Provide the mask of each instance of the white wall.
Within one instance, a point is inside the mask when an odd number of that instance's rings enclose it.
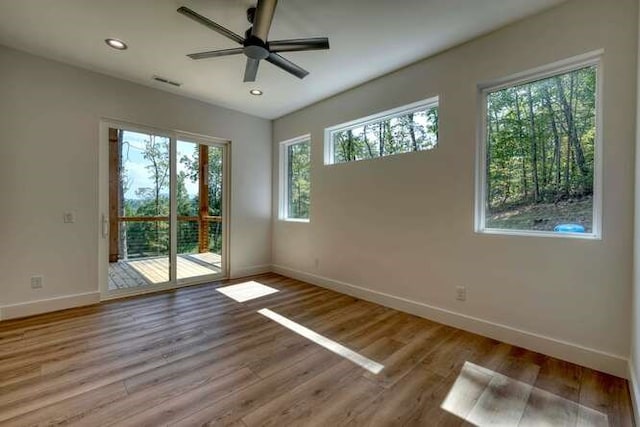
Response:
[[[632,304],[631,311],[631,351],[629,363],[631,397],[632,395],[633,406],[636,419],[640,419],[639,404],[638,399],[640,399],[640,386],[637,375],[640,370],[640,258],[640,146],[640,107],[640,65],[640,27],[638,37],[639,42],[638,51],[637,88],[636,111],[636,144],[635,159],[636,163],[635,174],[635,202],[634,229],[633,274]]]
[[[312,191],[311,220],[309,224],[279,222],[274,209],[273,260],[276,270],[392,304],[444,321],[617,374],[626,375],[629,350],[632,265],[633,190],[637,30],[637,0],[572,0],[558,7],[274,121],[274,161],[277,166],[277,142],[307,133],[312,135]],[[552,238],[481,235],[474,233],[474,177],[479,84],[598,49],[605,49],[603,64],[604,92],[603,104],[604,186],[603,239],[598,241]],[[333,166],[323,166],[323,128],[436,95],[440,95],[440,138],[437,150]],[[467,302],[455,301],[455,285],[467,285]]]
[[[0,308],[33,301],[96,292],[98,288],[98,268],[97,249],[99,234],[98,189],[98,131],[100,118],[109,118],[166,129],[178,129],[232,140],[230,269],[233,276],[251,273],[271,263],[271,121],[199,102],[5,48],[0,48]],[[29,280],[32,274],[44,274],[44,289],[32,291]],[[62,215],[67,209],[77,212],[77,223],[64,225]]]

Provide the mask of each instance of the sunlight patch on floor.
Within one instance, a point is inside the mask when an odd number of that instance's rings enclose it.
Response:
[[[570,425],[591,426],[608,426],[608,416],[603,413],[515,379],[467,361],[463,366],[459,375],[441,406],[445,410],[469,423],[480,426],[487,425],[500,425],[508,426],[521,424],[530,425]]]
[[[279,290],[253,281],[217,288],[217,291],[238,302],[243,302],[248,301],[279,292]]]
[[[268,309],[264,308],[257,312],[298,334],[335,353],[349,360],[374,374],[380,373],[384,366],[342,345],[307,328],[291,320]]]

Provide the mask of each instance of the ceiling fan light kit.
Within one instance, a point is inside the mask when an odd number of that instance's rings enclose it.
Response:
[[[307,76],[309,72],[283,57],[277,52],[287,52],[329,49],[329,41],[326,37],[268,41],[268,36],[278,0],[258,0],[257,6],[247,9],[247,19],[253,25],[245,32],[245,38],[188,8],[183,6],[177,9],[177,12],[226,37],[243,46],[242,47],[189,54],[187,56],[195,60],[240,54],[244,54],[247,58],[244,76],[244,82],[255,82],[260,61],[264,60],[301,79]]]

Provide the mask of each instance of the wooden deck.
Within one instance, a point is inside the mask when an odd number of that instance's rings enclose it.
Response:
[[[153,257],[144,259],[121,261],[109,264],[109,290],[128,288],[132,288],[162,283],[169,281],[169,262],[168,257]],[[200,253],[196,254],[182,254],[177,256],[177,278],[182,279],[220,273],[221,271],[221,259],[220,255],[213,253]]]
[[[459,426],[463,425],[542,426],[633,426],[629,394],[625,380],[281,276],[270,274],[254,277],[252,281],[219,282],[0,323],[0,425],[163,426],[225,425],[244,426]]]

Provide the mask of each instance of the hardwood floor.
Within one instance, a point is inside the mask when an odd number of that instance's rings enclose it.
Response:
[[[213,424],[238,426],[331,425],[508,425],[539,426],[546,425],[633,426],[627,381],[284,277],[270,274],[254,277],[251,288],[237,288],[239,302],[215,290],[248,280],[210,284],[0,323],[0,425],[108,425],[141,426],[173,425],[184,426]],[[263,285],[279,291],[250,299]]]

